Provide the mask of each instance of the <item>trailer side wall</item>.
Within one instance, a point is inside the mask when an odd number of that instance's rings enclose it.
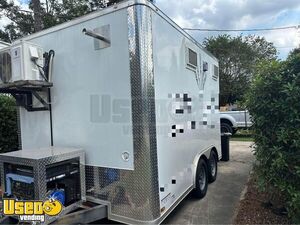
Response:
[[[87,165],[134,170],[133,140],[132,129],[131,90],[128,37],[127,10],[123,9],[118,11],[70,26],[53,32],[27,37],[26,41],[32,42],[43,47],[44,51],[55,50],[53,78],[53,88],[51,88],[53,138],[54,146],[79,146],[85,149]],[[49,112],[28,112],[22,108],[21,115],[22,143],[23,149],[50,146],[50,119]],[[95,50],[94,45],[94,38],[88,37],[82,33],[83,27],[92,30],[106,25],[110,26],[111,47]],[[128,161],[121,158],[124,151],[130,155]]]
[[[219,112],[219,79],[213,79],[215,71],[215,67],[218,67],[218,61],[210,56],[197,45],[185,36],[159,15],[154,13],[153,16],[153,37],[154,67],[156,102],[157,142],[158,165],[160,194],[160,206],[162,211],[166,211],[185,193],[194,186],[195,160],[197,165],[197,156],[201,155],[208,149],[214,147],[220,152],[220,124],[218,110]],[[195,68],[188,65],[189,57],[194,57],[196,53],[197,57],[193,58],[197,65]],[[203,67],[207,62],[208,70],[204,72]]]

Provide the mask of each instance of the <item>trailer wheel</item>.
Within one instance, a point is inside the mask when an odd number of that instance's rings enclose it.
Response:
[[[204,197],[206,194],[208,186],[208,170],[206,162],[202,159],[200,159],[198,163],[196,174],[196,186],[194,190],[194,193],[195,197],[200,199]]]
[[[211,151],[210,157],[209,160],[209,166],[208,166],[209,168],[208,179],[210,183],[214,182],[215,181],[217,177],[218,167],[218,162],[217,153],[216,155],[215,151]]]

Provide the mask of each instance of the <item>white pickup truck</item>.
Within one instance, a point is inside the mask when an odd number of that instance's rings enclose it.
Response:
[[[238,129],[241,128],[248,128],[252,126],[251,117],[248,111],[223,111],[225,112],[220,112],[221,128],[221,132],[224,133],[228,133],[235,134]]]

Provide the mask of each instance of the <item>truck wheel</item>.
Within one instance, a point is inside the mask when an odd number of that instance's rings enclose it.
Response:
[[[217,178],[218,166],[218,162],[217,153],[216,155],[215,151],[211,151],[210,157],[209,160],[209,171],[208,176],[209,174],[208,179],[209,183],[213,183],[216,179]]]
[[[202,198],[206,195],[208,186],[208,171],[206,162],[202,159],[200,159],[198,163],[196,174],[196,186],[194,190],[194,195],[195,197],[200,199]]]
[[[233,134],[233,130],[231,126],[232,125],[230,125],[227,123],[223,123],[225,122],[221,123],[221,133],[229,133]]]

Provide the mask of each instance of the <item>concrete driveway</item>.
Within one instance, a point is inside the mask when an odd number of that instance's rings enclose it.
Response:
[[[250,147],[251,143],[249,142],[242,142],[232,141],[230,144],[230,162],[220,162],[217,180],[212,184],[209,185],[207,194],[205,198],[201,200],[194,199],[192,195],[189,195],[167,218],[163,223],[166,224],[231,224],[235,211],[235,209],[240,199],[241,194],[244,188],[249,176],[254,158]]]

